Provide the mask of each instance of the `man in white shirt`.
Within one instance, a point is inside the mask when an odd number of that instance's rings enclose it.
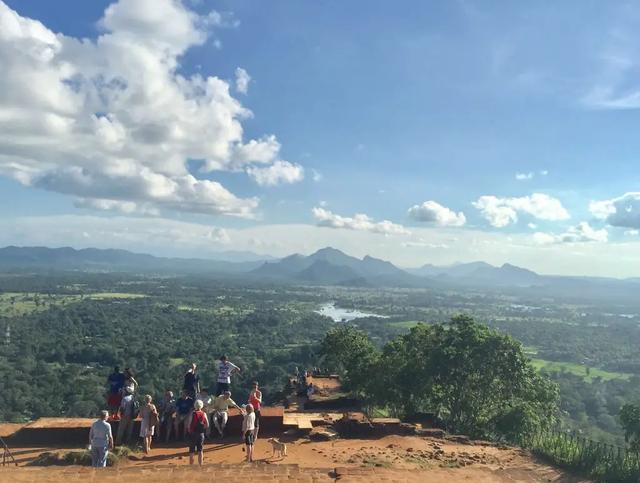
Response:
[[[227,360],[226,355],[223,355],[218,362],[218,376],[217,381],[216,396],[220,396],[222,394],[226,391],[230,391],[231,375],[236,372],[240,373],[241,371],[239,367]]]
[[[92,467],[105,467],[107,462],[108,451],[113,448],[113,439],[111,426],[107,421],[109,415],[108,411],[101,411],[101,415],[99,419],[92,424],[89,435],[89,440],[91,449]]]

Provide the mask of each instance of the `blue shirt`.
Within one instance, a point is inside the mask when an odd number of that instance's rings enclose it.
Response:
[[[121,390],[124,385],[125,379],[125,375],[122,373],[112,373],[108,378],[108,382],[110,389],[110,394],[117,394]]]

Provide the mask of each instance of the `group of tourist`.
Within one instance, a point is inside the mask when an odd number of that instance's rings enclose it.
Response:
[[[120,445],[131,440],[135,420],[139,415],[141,423],[139,436],[143,439],[143,447],[145,454],[150,454],[153,437],[160,438],[163,433],[165,442],[169,442],[172,432],[176,439],[183,438],[189,441],[190,464],[194,464],[195,454],[198,453],[198,463],[202,465],[204,440],[212,437],[212,423],[220,438],[224,437],[230,406],[239,409],[243,417],[242,434],[245,445],[247,462],[253,461],[253,445],[259,431],[262,397],[258,382],[253,382],[247,404],[239,405],[231,398],[230,388],[232,374],[241,372],[240,368],[228,360],[226,356],[222,356],[217,363],[218,376],[214,395],[210,395],[207,389],[201,387],[197,365],[192,363],[184,375],[181,397],[176,399],[172,390],[167,390],[157,407],[150,395],[145,395],[142,407],[136,398],[138,384],[131,369],[127,368],[122,372],[117,366],[107,379],[108,389],[107,402],[108,410],[102,411],[99,419],[92,425],[89,436],[93,467],[106,467],[108,451],[116,445]],[[110,421],[118,421],[118,427],[115,443],[111,429]]]

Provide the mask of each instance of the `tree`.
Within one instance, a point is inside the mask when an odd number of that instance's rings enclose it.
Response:
[[[550,424],[555,420],[558,396],[557,385],[537,374],[526,357],[520,344],[510,337],[496,332],[466,316],[454,317],[450,324],[417,325],[409,333],[386,345],[369,379],[375,382],[372,391],[377,402],[391,409],[394,413],[407,416],[419,412],[434,412],[442,418],[450,431],[461,432],[474,436],[515,436],[530,433],[545,424]]]
[[[636,404],[624,404],[620,411],[619,418],[625,432],[625,440],[629,445],[630,449],[637,452],[640,451],[640,405]]]
[[[344,387],[358,393],[363,393],[371,373],[371,369],[378,355],[377,351],[365,333],[352,326],[342,325],[328,331],[321,344],[320,352],[324,358],[323,365],[327,366],[332,371],[336,372],[342,376]]]

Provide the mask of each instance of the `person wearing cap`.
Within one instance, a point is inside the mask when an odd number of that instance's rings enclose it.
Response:
[[[209,426],[209,422],[206,414],[203,410],[203,400],[197,399],[194,404],[194,410],[189,427],[188,432],[190,436],[189,451],[189,461],[190,465],[194,465],[194,456],[196,452],[198,455],[198,462],[201,467],[203,463],[203,449],[205,432]]]
[[[107,421],[109,417],[109,411],[103,410],[100,414],[100,418],[92,424],[89,434],[90,450],[91,452],[92,466],[96,468],[102,467],[106,467],[108,454],[108,451],[112,449],[114,444],[113,439],[111,426]]]
[[[215,398],[213,402],[213,410],[214,408],[213,420],[214,424],[220,435],[220,439],[224,437],[224,430],[228,420],[228,410],[229,406],[241,409],[231,398],[231,392],[226,390],[223,394]]]

